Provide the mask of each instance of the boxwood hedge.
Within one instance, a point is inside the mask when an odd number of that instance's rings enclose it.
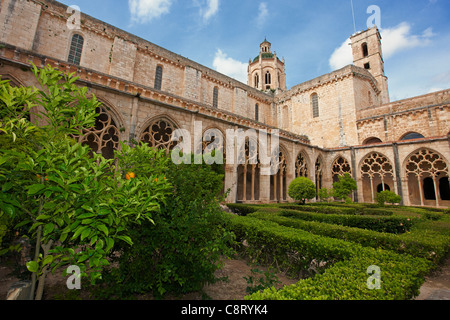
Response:
[[[312,210],[308,212],[286,209],[292,205],[253,206],[246,212],[246,216],[232,216],[231,226],[246,253],[253,259],[266,264],[275,264],[280,267],[308,277],[291,286],[287,286],[280,290],[273,288],[247,296],[246,300],[373,300],[410,299],[417,295],[426,275],[443,259],[448,255],[450,242],[450,217],[443,212],[432,211],[430,216],[422,211],[420,215],[396,215],[395,209],[388,215],[374,215],[370,209],[380,209],[373,206],[356,206],[352,209],[342,211],[330,210],[334,213],[318,213]],[[367,272],[367,267],[377,265],[381,271],[381,289],[370,290],[366,284],[370,276]],[[315,205],[328,211],[333,205]],[[347,207],[343,205],[334,207],[341,210]],[[371,215],[364,215],[364,210]]]

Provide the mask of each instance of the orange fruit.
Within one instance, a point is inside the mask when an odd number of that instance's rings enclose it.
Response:
[[[133,179],[135,178],[135,174],[133,172],[129,172],[128,174],[132,180]]]

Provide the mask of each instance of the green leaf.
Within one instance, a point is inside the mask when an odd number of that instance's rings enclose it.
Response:
[[[83,240],[87,237],[88,237],[91,232],[91,228],[87,228],[82,232],[81,236],[81,240]]]
[[[117,238],[123,241],[124,241],[130,245],[133,245],[132,239],[128,236],[118,236]]]
[[[37,262],[33,261],[30,261],[26,263],[27,268],[29,271],[34,273],[38,271],[39,266]]]
[[[55,227],[55,225],[53,223],[49,223],[45,225],[44,230],[44,236],[49,235],[47,234],[52,233]]]
[[[97,226],[98,230],[99,230],[105,233],[106,237],[107,236],[109,235],[109,231],[107,227],[104,225],[99,225]]]
[[[48,256],[43,260],[42,265],[43,266],[48,265],[46,264],[50,264],[52,263],[54,259],[53,256],[50,255]]]
[[[36,220],[39,221],[46,220],[50,218],[50,216],[48,215],[41,215],[37,217]]]
[[[39,192],[45,188],[45,185],[41,184],[35,184],[31,186],[28,189],[28,195],[35,195]]]

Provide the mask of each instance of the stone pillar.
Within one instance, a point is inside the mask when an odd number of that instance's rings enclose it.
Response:
[[[396,181],[397,187],[397,191],[398,195],[402,198],[400,205],[409,205],[409,196],[406,202],[403,196],[408,193],[403,193],[403,183],[401,173],[401,165],[399,156],[398,145],[397,143],[393,143],[394,158],[395,176],[394,180]],[[405,176],[406,182],[406,186],[407,184],[407,178]]]

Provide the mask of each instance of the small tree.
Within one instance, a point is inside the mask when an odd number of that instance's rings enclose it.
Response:
[[[379,205],[383,206],[386,204],[384,203],[396,204],[400,203],[402,199],[401,198],[400,196],[395,193],[391,191],[385,190],[386,191],[379,192],[376,197],[376,200]]]
[[[292,181],[289,187],[288,193],[291,198],[297,201],[301,201],[304,203],[308,200],[312,199],[317,196],[316,195],[316,187],[314,183],[309,179],[305,177],[299,177]]]
[[[352,192],[357,190],[357,186],[356,182],[351,176],[349,173],[345,173],[345,175],[343,176],[339,176],[339,181],[333,183],[334,192],[333,196],[337,199],[342,200],[348,198],[349,196]]]
[[[324,202],[330,202],[330,199],[333,198],[334,190],[335,189],[331,189],[323,188],[321,190],[320,188],[318,195],[321,201]]]

